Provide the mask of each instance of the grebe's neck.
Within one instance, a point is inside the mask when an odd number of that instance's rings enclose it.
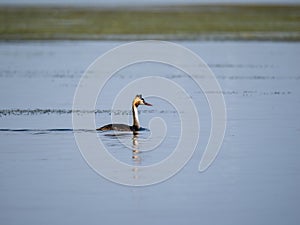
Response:
[[[133,102],[132,106],[133,122],[133,126],[135,129],[139,129],[140,127],[140,125],[138,117],[138,112],[137,107]]]

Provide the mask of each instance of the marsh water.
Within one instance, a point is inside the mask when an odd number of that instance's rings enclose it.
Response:
[[[84,72],[96,58],[110,49],[126,42],[94,41],[29,41],[27,42],[0,42],[0,51],[0,218],[1,224],[299,224],[300,178],[300,88],[299,43],[271,42],[219,42],[183,41],[178,43],[197,53],[208,65],[214,73],[222,89],[226,104],[227,114],[227,128],[223,144],[215,161],[205,172],[198,172],[198,165],[209,137],[210,125],[210,113],[204,95],[186,75],[175,69],[165,65],[150,63],[135,65],[125,68],[114,75],[99,96],[95,112],[85,112],[95,114],[96,124],[100,126],[111,122],[111,115],[121,116],[125,123],[131,123],[131,99],[128,100],[128,109],[112,109],[111,105],[117,93],[129,83],[143,76],[162,76],[179,84],[191,94],[200,113],[201,131],[198,145],[192,158],[183,169],[174,176],[161,183],[144,187],[128,187],[111,182],[94,172],[88,165],[82,156],[76,144],[72,127],[72,106],[74,94],[79,81]],[[164,100],[149,96],[147,100],[152,103],[152,107],[140,107],[140,121],[143,127],[149,127],[152,118],[160,117],[168,128],[165,139],[155,150],[134,154],[131,149],[125,149],[116,136],[98,133],[98,137],[103,141],[113,156],[128,164],[143,166],[158,162],[171,154],[177,142],[180,131],[179,115],[173,105]],[[136,138],[130,134],[122,135],[121,139],[135,146],[137,140],[141,149],[147,148],[147,138],[151,132],[158,141],[161,137],[155,135],[155,130],[142,132]],[[142,94],[142,89],[132,91]],[[142,172],[134,177],[143,176]]]

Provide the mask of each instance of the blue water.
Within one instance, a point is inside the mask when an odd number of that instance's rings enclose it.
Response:
[[[181,84],[196,96],[202,122],[202,131],[199,144],[191,160],[178,174],[162,183],[145,187],[127,187],[110,182],[93,171],[84,160],[76,144],[72,128],[72,105],[75,89],[84,70],[102,53],[125,42],[111,42],[107,41],[93,42],[86,41],[70,42],[66,41],[40,42],[0,42],[0,218],[1,224],[188,224],[299,224],[300,179],[300,118],[300,82],[299,65],[300,43],[268,42],[178,42],[201,56],[208,64],[215,74],[222,88],[226,103],[228,116],[227,130],[220,154],[208,170],[202,173],[198,173],[198,165],[209,134],[209,113],[201,92],[196,91],[194,84],[177,71],[150,64],[125,69],[114,77],[97,105],[96,122],[99,126],[110,122],[110,116],[114,113],[122,113],[130,118],[130,101],[127,111],[110,111],[111,100],[122,85],[140,76],[142,71],[146,77],[150,73],[160,74],[164,70],[169,71],[163,75]],[[110,149],[111,153],[120,160],[130,164],[148,165],[164,158],[171,152],[177,140],[178,132],[178,115],[172,106],[158,99],[152,98],[153,108],[141,108],[140,119],[143,126],[148,127],[150,119],[156,116],[164,118],[169,128],[163,150],[159,149],[139,154],[139,162],[132,159],[133,153],[119,144],[114,137],[98,134]],[[147,131],[139,137],[141,149],[146,143]],[[128,141],[132,141],[132,135],[125,136]]]

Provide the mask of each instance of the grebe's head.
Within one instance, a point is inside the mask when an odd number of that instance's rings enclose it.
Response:
[[[152,104],[146,102],[142,96],[143,95],[136,95],[133,101],[133,104],[137,107],[140,105],[152,106]]]

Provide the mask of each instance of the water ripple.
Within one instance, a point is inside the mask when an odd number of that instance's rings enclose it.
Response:
[[[82,129],[76,130],[68,128],[62,128],[44,129],[39,129],[23,128],[15,129],[5,128],[1,128],[0,131],[0,133],[22,133],[37,134],[41,134],[58,133],[63,133],[86,132],[97,132],[96,130]]]
[[[54,114],[59,115],[77,113],[84,114],[88,113],[99,114],[107,114],[112,115],[110,114],[117,115],[130,115],[132,114],[131,110],[81,110],[61,109],[0,109],[0,117],[9,116],[23,116],[44,115],[49,115]],[[152,113],[169,114],[173,114],[178,112],[174,110],[140,110],[141,113]]]

